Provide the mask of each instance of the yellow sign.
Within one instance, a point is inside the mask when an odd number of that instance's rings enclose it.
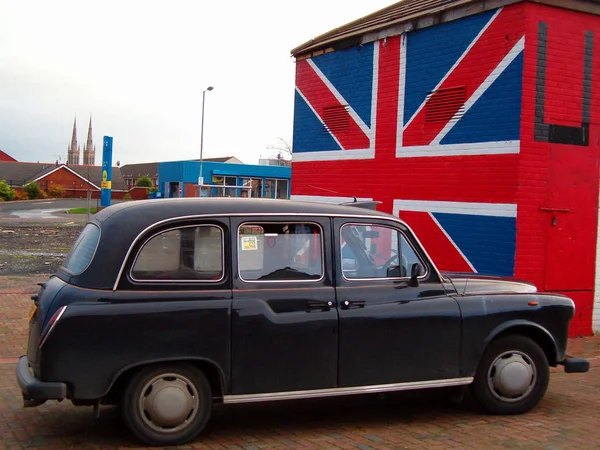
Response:
[[[101,183],[101,188],[104,189],[111,189],[111,181],[107,181],[103,180]]]
[[[257,250],[258,248],[257,237],[255,236],[242,236],[242,250]]]
[[[102,175],[102,181],[107,181],[107,171],[105,170],[103,170]]]

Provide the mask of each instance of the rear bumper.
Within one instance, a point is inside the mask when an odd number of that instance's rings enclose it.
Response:
[[[17,380],[22,392],[25,406],[36,406],[43,403],[47,400],[61,400],[67,397],[67,384],[60,382],[44,382],[39,380],[32,375],[29,369],[29,363],[26,356],[21,356],[17,364],[16,372]]]
[[[589,371],[589,361],[585,359],[581,358],[566,356],[564,361],[558,363],[564,366],[564,371],[567,373],[584,373]]]

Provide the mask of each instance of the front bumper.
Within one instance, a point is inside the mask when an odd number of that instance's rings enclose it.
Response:
[[[40,405],[47,400],[61,400],[67,397],[67,384],[60,382],[44,382],[37,379],[32,375],[29,369],[29,363],[26,356],[21,356],[17,364],[16,372],[17,380],[22,392],[25,407]]]
[[[564,366],[564,371],[567,373],[584,373],[589,371],[589,361],[583,358],[572,357],[570,356],[566,356],[565,360],[558,363]]]

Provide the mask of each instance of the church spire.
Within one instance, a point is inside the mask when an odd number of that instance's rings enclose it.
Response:
[[[92,118],[90,113],[90,119],[88,129],[87,141],[85,146],[83,156],[84,154],[84,158],[83,165],[95,165],[95,147],[93,143],[92,130]]]
[[[68,149],[68,153],[67,162],[70,165],[79,165],[80,155],[77,143],[76,122],[76,118],[75,116],[72,135],[71,143]]]

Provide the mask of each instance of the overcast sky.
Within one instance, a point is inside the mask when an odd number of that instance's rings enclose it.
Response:
[[[294,63],[290,50],[318,35],[394,3],[390,0],[306,0],[295,2],[284,0],[226,1],[174,0],[157,3],[121,0],[81,1],[28,1],[0,0],[0,148],[20,161],[52,162],[60,158],[65,162],[75,114],[77,118],[78,143],[85,144],[89,117],[91,113],[97,164],[101,164],[102,136],[113,136],[113,164],[199,158],[202,91],[211,84],[215,90],[206,93],[204,133],[204,157],[233,155],[247,163],[257,163],[260,156],[268,156],[267,146],[276,144],[279,137],[291,142],[293,125]]]

